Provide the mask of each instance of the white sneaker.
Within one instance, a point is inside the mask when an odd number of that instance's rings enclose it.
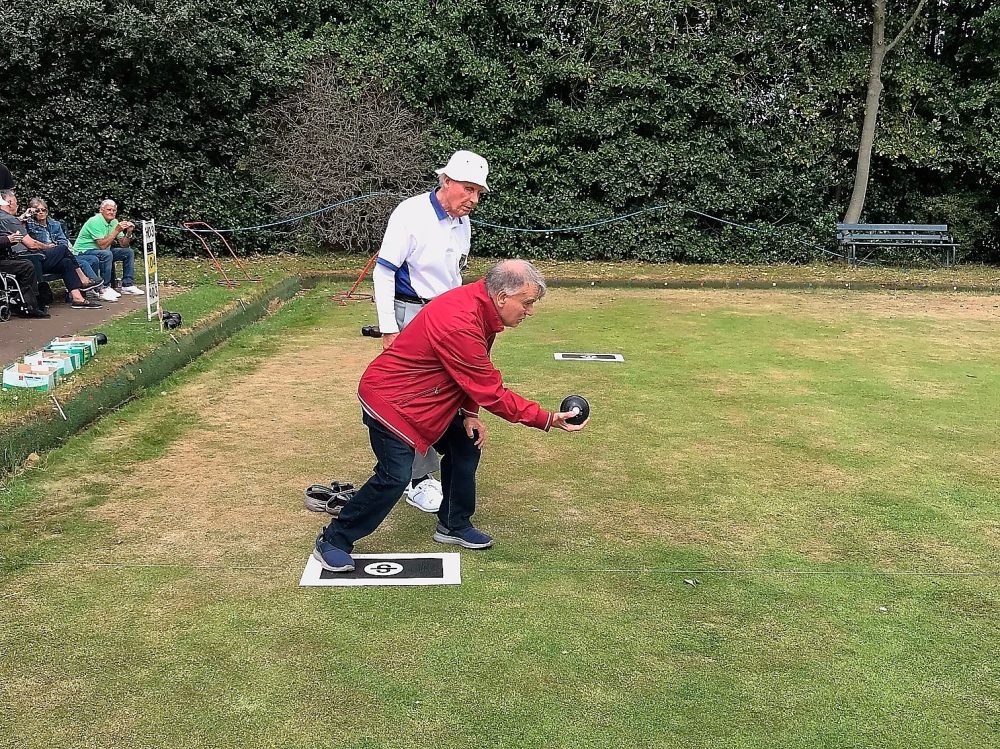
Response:
[[[443,498],[443,494],[440,482],[432,478],[428,478],[421,482],[416,487],[410,486],[406,488],[406,502],[420,510],[429,513],[436,513],[440,508]]]
[[[101,300],[109,302],[115,302],[119,300],[119,295],[115,291],[108,287],[106,287],[97,295]]]
[[[136,295],[138,296],[145,295],[145,291],[134,285],[123,287],[121,291],[123,294]]]

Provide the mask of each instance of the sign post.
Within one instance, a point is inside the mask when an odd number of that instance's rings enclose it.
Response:
[[[152,320],[155,316],[159,321],[161,332],[163,328],[162,312],[160,304],[157,263],[157,256],[155,228],[155,220],[143,220],[142,225],[147,308],[147,320]]]

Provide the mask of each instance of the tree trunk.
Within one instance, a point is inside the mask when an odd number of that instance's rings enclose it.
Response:
[[[853,191],[847,211],[844,217],[844,223],[858,223],[865,201],[869,178],[871,156],[882,90],[881,71],[887,48],[884,37],[886,14],[886,0],[875,0],[872,39],[872,50],[864,119],[858,153]]]
[[[874,0],[874,11],[872,41],[872,50],[864,119],[859,146],[853,191],[847,211],[844,217],[844,223],[858,223],[864,206],[869,179],[870,165],[882,89],[881,72],[885,56],[892,49],[915,22],[927,0],[920,0],[917,7],[897,36],[887,45],[885,41],[886,0]]]

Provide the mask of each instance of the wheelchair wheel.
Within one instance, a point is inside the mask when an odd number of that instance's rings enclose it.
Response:
[[[6,304],[0,304],[0,322],[7,322],[11,317],[11,312],[10,307]]]

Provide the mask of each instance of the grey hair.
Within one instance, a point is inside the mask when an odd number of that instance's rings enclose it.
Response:
[[[100,204],[99,208],[102,209],[107,205],[109,204],[115,206],[117,209],[117,205],[115,201],[110,199],[104,199]]]
[[[493,296],[501,291],[510,295],[518,292],[526,284],[534,284],[538,289],[538,299],[543,298],[546,292],[546,283],[540,272],[529,261],[518,259],[502,261],[491,268],[485,276],[486,287],[489,295]]]
[[[6,199],[11,197],[15,195],[15,191],[12,189],[4,189],[0,191],[0,197]]]
[[[32,208],[36,208],[42,206],[48,207],[46,202],[40,197],[34,197],[30,199],[28,206]]]

